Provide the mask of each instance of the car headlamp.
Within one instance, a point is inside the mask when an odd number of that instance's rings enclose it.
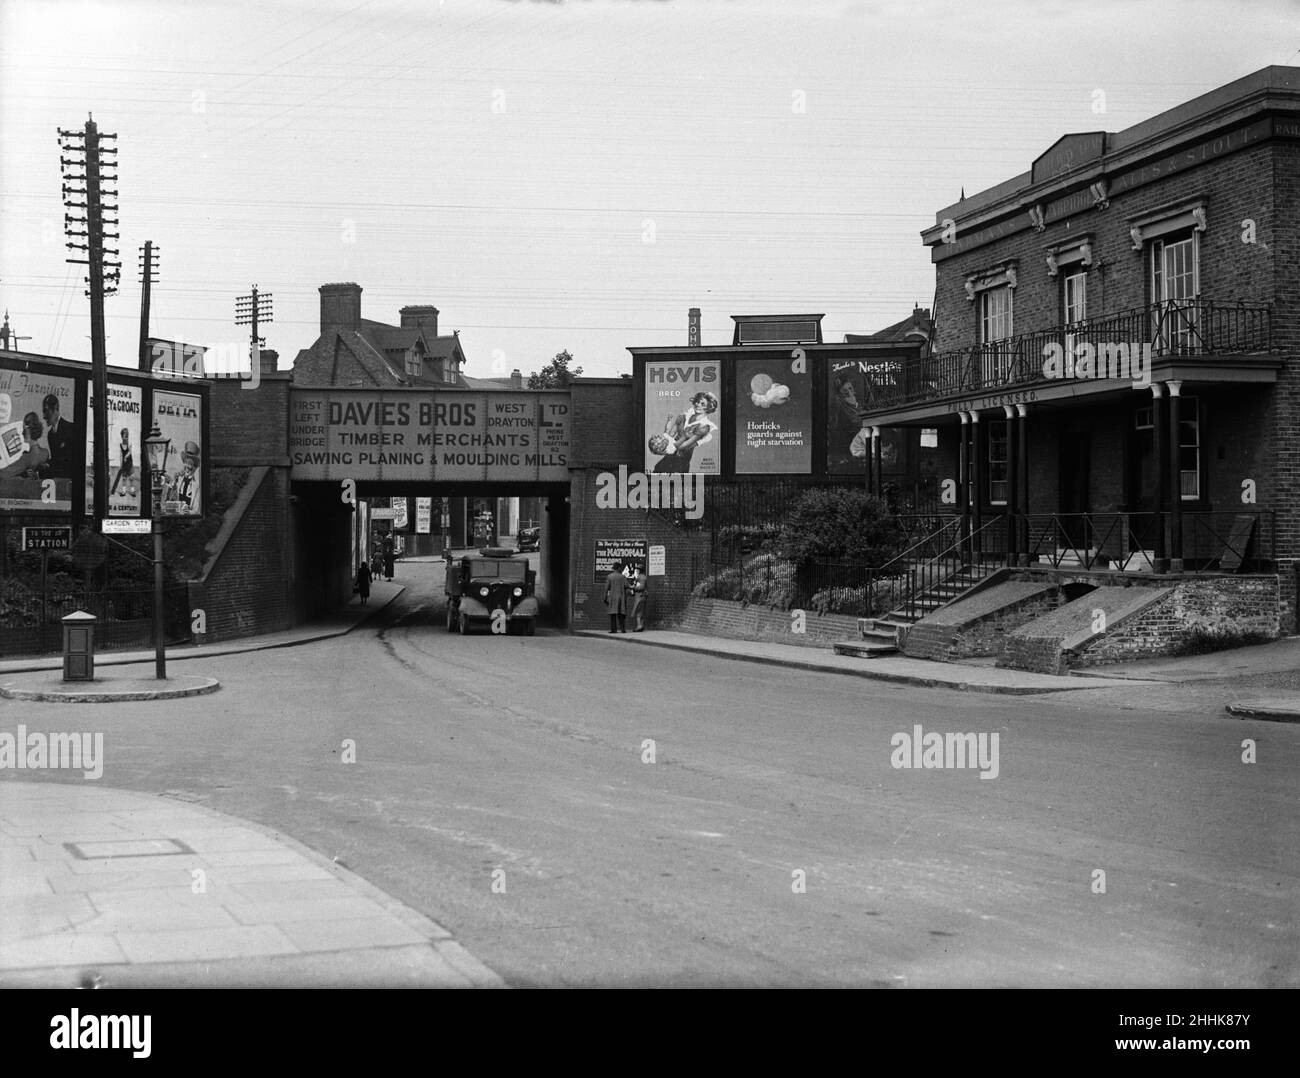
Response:
[[[485,586],[481,586],[479,590],[480,597],[486,598],[489,593],[489,588]]]
[[[522,587],[515,587],[513,590],[513,595],[517,598],[522,596],[523,592]]]

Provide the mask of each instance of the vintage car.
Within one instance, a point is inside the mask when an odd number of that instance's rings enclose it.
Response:
[[[516,557],[513,551],[505,548],[485,547],[475,554],[448,561],[445,587],[447,598],[447,630],[467,635],[476,622],[491,632],[494,620],[509,632],[516,629],[526,635],[534,635],[539,606],[535,594],[536,572],[529,567],[527,559]]]
[[[527,520],[521,522],[517,529],[516,540],[518,552],[536,551],[540,550],[540,527],[537,521]]]

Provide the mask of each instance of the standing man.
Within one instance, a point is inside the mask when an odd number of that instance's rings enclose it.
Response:
[[[624,563],[620,562],[607,574],[605,593],[605,605],[610,618],[610,633],[622,632],[626,634],[626,616],[629,582],[622,572]]]
[[[76,448],[76,429],[74,424],[61,416],[59,397],[51,393],[44,397],[42,407],[47,432],[48,459],[43,468],[44,475],[61,478],[73,479]]]
[[[382,548],[385,580],[392,581],[394,573],[395,551],[395,544],[394,539],[391,533],[385,533]]]
[[[644,632],[645,624],[646,594],[648,583],[648,578],[640,561],[632,563],[633,575],[629,583],[631,594],[631,610],[632,632]]]

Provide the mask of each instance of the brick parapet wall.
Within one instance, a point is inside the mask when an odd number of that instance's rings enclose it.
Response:
[[[859,639],[857,619],[850,616],[805,612],[803,634],[793,632],[792,612],[731,601],[691,597],[675,627],[687,632],[737,639],[772,639],[792,644],[828,646],[836,642]]]
[[[1082,648],[1078,654],[1064,656],[1064,666],[1085,667],[1172,654],[1196,634],[1203,632],[1214,634],[1256,633],[1275,638],[1280,630],[1277,577],[1271,576],[1219,577],[1183,580],[1168,598],[1120,624]]]
[[[1200,633],[1223,634],[1256,633],[1275,638],[1281,630],[1277,577],[1270,574],[1233,576],[1195,576],[1179,578],[1151,578],[1150,586],[1174,586],[1172,594],[1131,616],[1112,623],[1105,632],[1080,647],[1077,652],[1062,651],[1062,634],[1032,633],[1032,623],[1027,623],[1029,631],[1006,637],[997,665],[1042,673],[1061,674],[1071,669],[1172,655]],[[1106,574],[1093,574],[1092,581],[1099,583]]]
[[[208,642],[286,629],[293,624],[291,544],[285,538],[288,533],[288,468],[274,468],[251,475],[248,482],[258,484],[217,557],[207,567],[203,578],[189,583],[191,614],[202,609],[206,620],[206,633],[196,637],[196,642]]]
[[[1009,604],[966,625],[927,625],[924,620],[910,627],[904,637],[903,651],[908,657],[941,661],[953,661],[967,658],[996,656],[1000,653],[1009,633],[1061,605],[1062,595],[1059,589],[1040,594],[1019,602]]]

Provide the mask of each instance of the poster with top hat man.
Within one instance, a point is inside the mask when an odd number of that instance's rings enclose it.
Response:
[[[157,424],[161,433],[171,441],[164,471],[162,510],[165,516],[198,516],[203,514],[202,493],[201,398],[194,395],[155,390],[154,401]]]

